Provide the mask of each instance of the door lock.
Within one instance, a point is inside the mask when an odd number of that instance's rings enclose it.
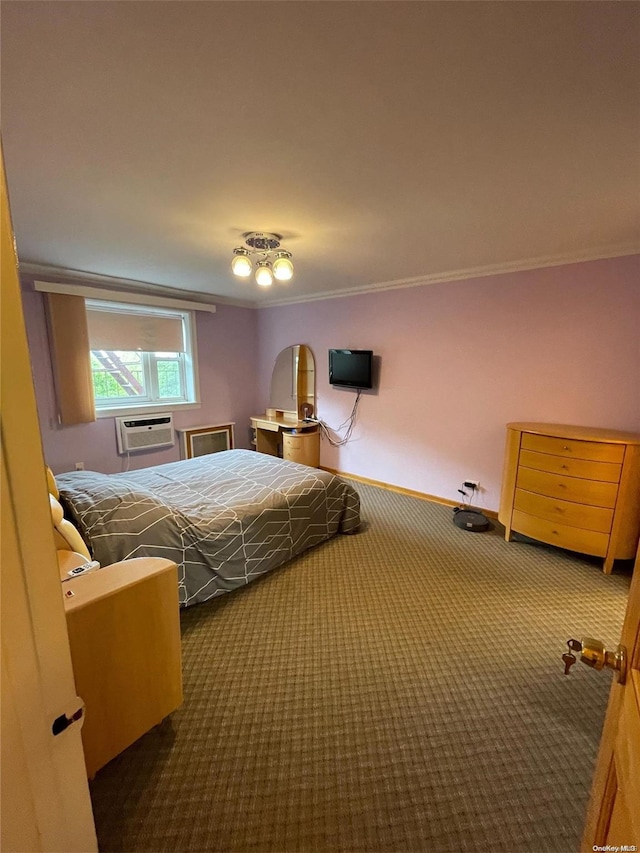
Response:
[[[580,641],[573,639],[567,641],[568,651],[562,655],[562,659],[565,664],[565,675],[569,674],[570,669],[577,659],[574,652],[579,653],[581,662],[599,671],[606,667],[616,671],[616,679],[621,684],[625,684],[627,664],[627,656],[625,647],[621,645],[617,646],[615,651],[608,651],[605,647],[603,642],[593,638],[585,637]]]

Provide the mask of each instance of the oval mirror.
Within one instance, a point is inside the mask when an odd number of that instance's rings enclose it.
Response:
[[[314,358],[310,348],[305,345],[293,345],[282,351],[276,359],[272,374],[269,402],[269,408],[283,413],[287,413],[290,417],[303,419],[315,414],[315,367]]]

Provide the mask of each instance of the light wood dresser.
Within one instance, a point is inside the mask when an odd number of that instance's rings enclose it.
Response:
[[[499,517],[506,530],[505,538],[509,541],[513,532],[566,549],[604,558],[604,573],[611,573],[615,559],[633,559],[636,553],[640,531],[640,434],[584,427],[539,423],[509,423],[507,427],[506,450]]]

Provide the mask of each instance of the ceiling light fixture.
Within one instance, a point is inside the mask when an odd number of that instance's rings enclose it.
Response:
[[[291,253],[287,251],[283,250],[275,253],[275,260],[273,264],[273,273],[276,279],[282,281],[286,281],[291,279],[293,275],[293,265],[291,259]]]
[[[241,277],[247,277],[251,274],[252,268],[251,261],[248,256],[248,250],[241,248],[236,248],[234,251],[234,257],[232,263],[232,270],[235,275]]]
[[[255,278],[258,285],[265,287],[272,285],[274,277],[280,281],[287,281],[292,278],[294,270],[292,260],[292,253],[280,247],[281,236],[273,233],[257,232],[250,232],[244,235],[246,246],[237,247],[233,251],[234,256],[231,265],[232,271],[237,277],[247,278],[253,270],[251,258],[252,254],[260,257],[256,261]]]
[[[270,286],[273,282],[273,277],[271,265],[268,261],[263,260],[256,262],[256,269],[255,278],[258,285],[263,286]]]

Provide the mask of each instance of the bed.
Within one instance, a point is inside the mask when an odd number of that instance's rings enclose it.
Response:
[[[244,585],[338,533],[354,533],[360,525],[360,501],[353,487],[333,474],[252,451],[231,450],[130,472],[109,475],[90,471],[69,472],[55,477],[65,515],[77,526],[94,559],[104,565],[129,558],[155,556],[168,558],[178,564],[180,605],[184,607],[203,602]]]

